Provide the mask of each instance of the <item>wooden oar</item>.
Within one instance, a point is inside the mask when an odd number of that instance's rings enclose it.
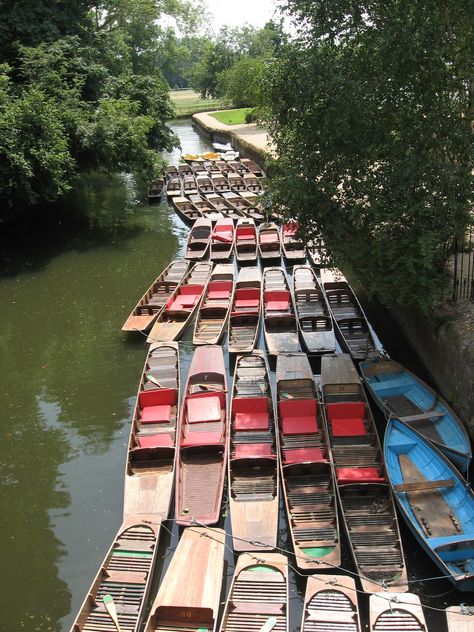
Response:
[[[258,631],[259,632],[271,632],[276,625],[277,623],[277,618],[275,617],[270,617],[265,623]]]
[[[112,620],[116,628],[117,632],[122,632],[118,619],[117,613],[115,605],[113,598],[110,594],[106,594],[103,598],[103,602],[107,612]]]

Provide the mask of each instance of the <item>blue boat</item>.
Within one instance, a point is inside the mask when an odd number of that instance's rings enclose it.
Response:
[[[443,575],[463,591],[474,591],[474,495],[470,487],[455,468],[441,452],[414,430],[396,418],[391,418],[388,423],[385,438],[384,448],[386,467],[395,498],[406,522],[429,555],[441,570]]]
[[[387,358],[381,358],[362,362],[360,368],[366,384],[377,404],[387,418],[394,417],[400,419],[421,434],[436,447],[463,473],[467,472],[472,456],[471,444],[463,423],[446,402],[438,394],[419,378],[405,368],[399,363]]]

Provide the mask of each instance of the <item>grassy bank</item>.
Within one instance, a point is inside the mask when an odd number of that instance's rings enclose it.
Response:
[[[219,99],[201,98],[198,93],[191,89],[187,89],[183,90],[172,90],[170,93],[172,103],[177,117],[188,116],[198,112],[219,109],[225,107],[223,101]]]
[[[220,122],[230,125],[238,125],[247,123],[245,120],[246,114],[252,110],[252,108],[240,108],[242,109],[224,110],[224,111],[211,114],[209,115],[211,116]]]

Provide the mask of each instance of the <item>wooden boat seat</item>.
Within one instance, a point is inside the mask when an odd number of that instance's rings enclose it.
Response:
[[[234,459],[261,458],[269,458],[276,459],[276,454],[273,452],[271,443],[255,443],[251,444],[236,444],[235,447]]]
[[[282,229],[284,235],[292,236],[295,235],[299,227],[299,223],[285,223],[287,224],[283,224]]]
[[[173,298],[169,299],[166,305],[166,310],[171,311],[179,311],[188,308],[194,307],[198,301],[205,286],[194,284],[189,284],[184,286],[178,290],[178,294]]]
[[[429,481],[430,480],[406,483],[394,485],[394,490],[397,492],[401,492],[422,491],[424,492],[432,490],[436,491],[439,488],[449,488],[454,486],[455,482],[456,481],[452,478],[448,479],[444,479]]]
[[[264,431],[269,429],[268,397],[239,397],[233,399],[232,408],[234,415],[233,427],[235,431],[251,430],[260,431]]]
[[[259,237],[260,244],[270,244],[277,243],[279,242],[279,238],[277,230],[265,233],[261,233]]]
[[[203,423],[221,421],[222,415],[222,410],[225,404],[223,392],[207,392],[195,393],[188,396],[186,400],[187,412],[187,419],[188,423]]]
[[[181,439],[180,446],[183,448],[191,447],[208,446],[217,446],[223,448],[223,440],[221,432],[189,432],[185,437]]]
[[[235,293],[234,307],[234,313],[238,312],[238,310],[245,310],[246,312],[253,311],[258,311],[260,303],[260,292],[258,288],[238,288]]]
[[[365,406],[363,402],[347,403],[329,403],[326,407],[332,433],[334,437],[363,436],[368,434],[364,422],[366,414],[365,411]]]
[[[232,281],[210,281],[208,287],[207,298],[211,300],[224,299],[229,298],[232,290]]]
[[[284,465],[303,463],[308,462],[319,463],[323,463],[327,462],[327,458],[324,455],[322,448],[297,448],[297,449],[284,450]]]
[[[278,406],[282,427],[282,431],[284,435],[312,434],[318,432],[317,413],[317,407],[316,400],[312,399],[291,399],[293,400],[280,401]]]
[[[289,311],[290,307],[290,292],[287,290],[266,290],[264,293],[264,300],[265,308],[269,311]]]
[[[380,475],[379,469],[376,467],[337,467],[337,480],[340,485],[348,484],[357,482],[362,483],[384,483],[386,482],[384,477]]]
[[[256,244],[256,232],[254,227],[247,227],[236,227],[236,237],[238,241],[243,240],[252,240]]]
[[[137,436],[138,447],[133,450],[135,452],[139,450],[147,449],[147,450],[159,448],[174,448],[174,441],[168,433],[161,433],[163,434],[145,435],[141,436]]]
[[[233,242],[233,231],[225,229],[220,229],[219,231],[219,227],[217,227],[214,232],[212,236],[213,241],[216,240],[222,242],[229,243],[229,244]]]
[[[166,423],[170,421],[171,417],[171,408],[177,404],[177,393],[176,389],[155,389],[153,390],[141,391],[139,395],[140,423]]]

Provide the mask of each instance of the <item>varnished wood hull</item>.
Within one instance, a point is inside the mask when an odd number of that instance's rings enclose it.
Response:
[[[357,599],[357,590],[354,578],[343,575],[316,575],[308,576],[305,596],[301,632],[331,632],[335,629],[339,632],[362,632]]]
[[[232,305],[229,321],[228,350],[230,354],[239,353],[251,353],[255,347],[260,329],[261,313],[261,274],[259,268],[255,267],[249,267],[240,269],[236,284],[236,290],[234,294],[234,302],[239,288],[253,288],[259,296],[259,302],[257,310],[253,313],[245,313],[245,309],[241,315],[236,311],[235,302]]]
[[[467,612],[462,612],[460,606],[451,606],[446,609],[446,619],[448,632],[472,632],[474,621],[474,615]]]
[[[262,288],[262,298],[263,322],[265,341],[270,355],[277,355],[285,353],[294,353],[300,351],[299,337],[295,312],[295,308],[285,273],[282,268],[273,267],[264,269]],[[287,308],[280,310],[270,311],[267,307],[265,296],[268,289],[279,289],[289,292]],[[272,274],[277,274],[281,275],[281,284],[277,286],[271,286],[269,280]]]
[[[371,595],[369,600],[370,608],[370,632],[386,632],[388,629],[391,632],[424,632],[428,629],[419,596],[411,593],[387,594],[383,592],[379,592]]]
[[[221,339],[228,320],[229,314],[233,299],[234,287],[234,269],[232,264],[218,264],[214,268],[197,314],[194,330],[193,341],[193,345],[213,345],[218,344]],[[231,284],[228,298],[222,299],[215,299],[210,295],[213,281],[222,282],[223,280]]]

